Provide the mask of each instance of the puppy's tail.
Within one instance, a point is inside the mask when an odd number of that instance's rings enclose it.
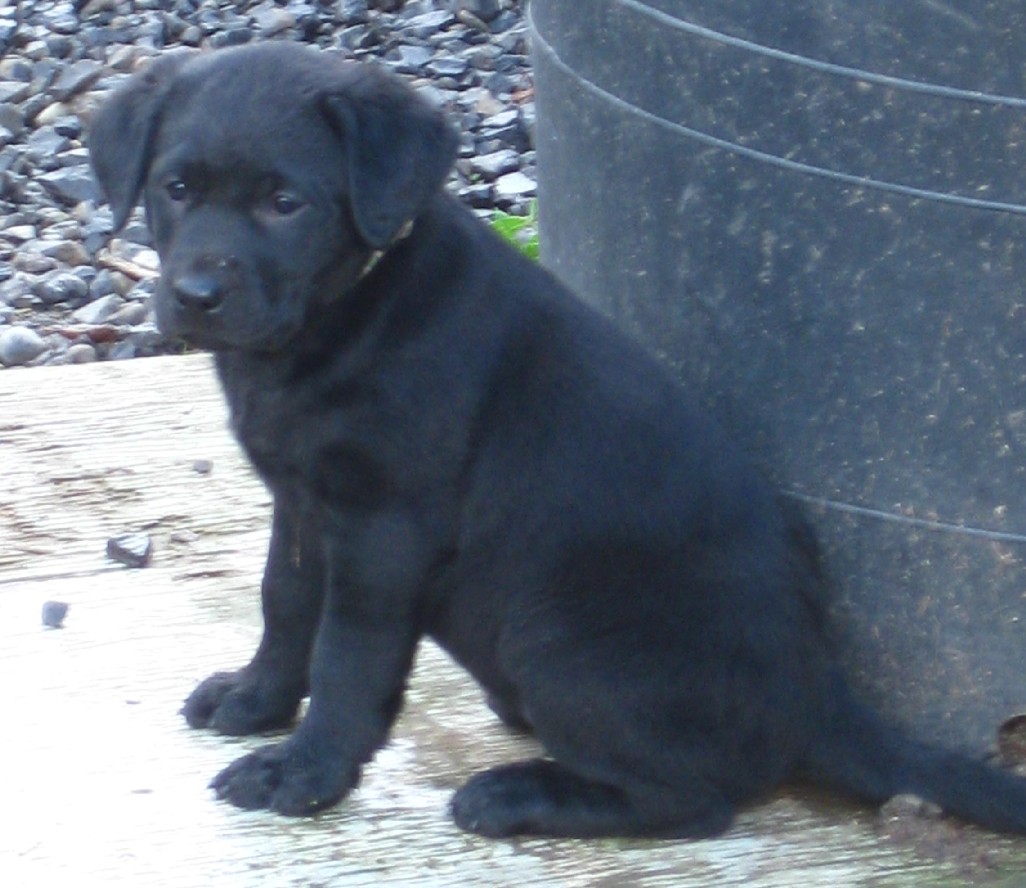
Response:
[[[1026,834],[1026,780],[965,755],[912,740],[888,724],[870,708],[856,698],[839,672],[834,678],[834,692],[830,701],[832,716],[823,734],[809,752],[803,773],[816,783],[833,787],[879,805],[897,794],[909,793],[938,805],[943,811],[997,832]]]

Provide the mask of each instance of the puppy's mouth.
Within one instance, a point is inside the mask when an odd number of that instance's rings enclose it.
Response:
[[[218,332],[223,323],[224,305],[223,293],[219,300],[214,297],[212,287],[201,284],[197,276],[184,275],[172,277],[166,273],[161,276],[154,298],[154,314],[158,329],[167,339],[180,340],[188,345],[202,348],[215,349],[223,345],[223,335]],[[206,291],[206,297],[201,296]]]
[[[183,342],[186,346],[213,351],[240,350],[262,351],[276,350],[294,334],[294,324],[284,313],[268,310],[266,301],[251,286],[244,290],[237,286],[228,286],[203,273],[188,272],[175,275],[162,274],[154,298],[154,312],[157,327],[166,338]]]

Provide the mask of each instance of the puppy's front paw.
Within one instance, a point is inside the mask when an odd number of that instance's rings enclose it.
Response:
[[[255,680],[247,669],[234,672],[217,672],[201,682],[185,702],[181,711],[190,726],[196,728],[209,728],[226,735],[247,735],[289,726],[293,720],[303,695],[299,689],[288,692],[270,683]]]
[[[339,801],[357,783],[358,769],[347,771],[323,760],[309,750],[291,740],[278,744],[266,746],[236,760],[216,776],[210,784],[219,798],[245,809],[270,809],[289,816],[310,815]]]

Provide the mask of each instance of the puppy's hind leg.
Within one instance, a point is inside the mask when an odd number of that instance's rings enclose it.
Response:
[[[527,734],[532,733],[532,727],[529,721],[524,715],[518,702],[512,696],[491,691],[487,696],[487,705],[508,728],[518,733]]]
[[[523,834],[570,837],[630,836],[685,837],[697,838],[718,835],[731,826],[733,807],[713,787],[696,785],[685,789],[649,786],[624,788],[597,782],[581,776],[557,762],[546,760],[535,760],[501,767],[474,775],[453,797],[451,811],[457,825],[466,830],[493,838]]]

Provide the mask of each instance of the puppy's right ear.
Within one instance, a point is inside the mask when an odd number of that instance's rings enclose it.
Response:
[[[178,70],[194,55],[194,51],[184,51],[161,56],[140,73],[133,76],[105,102],[94,116],[88,130],[90,159],[94,173],[113,210],[115,232],[124,225],[140,194],[151,159],[152,146],[163,101]]]

